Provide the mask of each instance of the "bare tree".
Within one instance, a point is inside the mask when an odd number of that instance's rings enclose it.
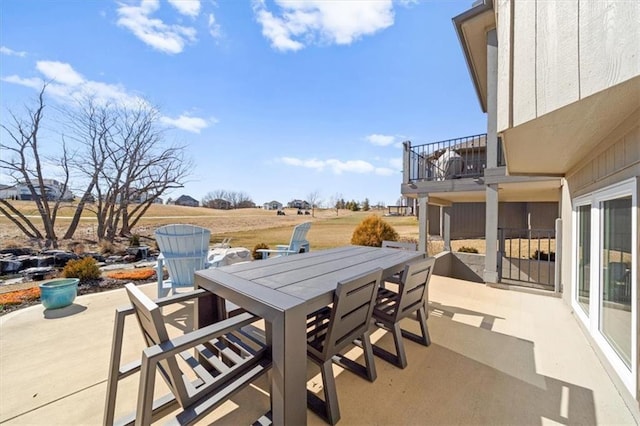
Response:
[[[16,188],[24,186],[28,189],[30,197],[35,203],[38,211],[38,215],[43,224],[44,234],[35,225],[31,218],[27,217],[6,200],[0,200],[0,212],[10,220],[28,237],[45,241],[45,247],[57,247],[57,238],[55,228],[57,213],[61,203],[68,192],[69,176],[69,159],[66,145],[62,142],[62,150],[54,164],[47,162],[47,158],[40,153],[39,135],[42,125],[45,103],[44,96],[47,87],[45,83],[39,93],[35,107],[26,107],[26,118],[20,118],[10,111],[11,124],[0,125],[9,138],[0,142],[0,149],[8,153],[0,156],[0,167],[7,175],[11,177]],[[43,169],[47,164],[60,167],[64,177],[52,188],[52,182],[45,179]]]
[[[217,208],[218,200],[229,201],[227,195],[227,191],[219,189],[207,193],[201,201],[203,207],[213,208]]]
[[[339,211],[341,208],[344,209],[344,201],[342,200],[343,196],[341,193],[336,193],[331,197],[329,209],[330,208],[334,208],[336,212],[336,216],[340,215],[339,214]]]
[[[95,201],[94,211],[98,219],[97,234],[99,239],[113,240],[116,235],[126,236],[153,203],[167,190],[183,187],[183,182],[192,166],[191,161],[184,157],[185,148],[181,146],[163,147],[163,134],[158,125],[160,116],[158,110],[142,101],[134,106],[95,105],[92,100],[85,100],[80,121],[81,126],[76,132],[81,136],[85,147],[80,160],[86,167],[78,166],[88,184],[85,194],[93,192]]]
[[[307,195],[307,197],[306,201],[310,204],[312,211],[312,217],[315,217],[315,208],[320,201],[320,191],[318,190],[314,190]]]
[[[45,245],[57,247],[57,237],[55,229],[57,213],[69,190],[70,176],[78,179],[82,186],[78,188],[82,194],[64,238],[72,238],[84,209],[90,205],[98,218],[97,238],[112,240],[118,235],[127,235],[154,202],[167,190],[183,187],[184,181],[192,167],[191,161],[185,158],[185,148],[181,146],[165,146],[163,133],[159,126],[160,115],[157,109],[142,100],[135,106],[103,105],[91,98],[81,99],[74,108],[58,110],[67,119],[63,123],[65,135],[61,136],[61,152],[54,158],[47,158],[40,152],[39,135],[42,125],[46,85],[43,85],[35,108],[27,108],[27,117],[22,120],[10,111],[11,123],[0,125],[8,137],[0,142],[0,169],[14,180],[15,184],[27,188],[38,210],[44,232],[7,200],[0,200],[0,212],[7,217],[28,237],[45,241]],[[46,165],[55,166],[63,177],[53,188],[51,180],[45,179]]]

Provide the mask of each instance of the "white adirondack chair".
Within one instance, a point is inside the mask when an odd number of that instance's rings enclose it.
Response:
[[[175,288],[193,288],[195,271],[207,268],[207,258],[209,251],[209,245],[211,233],[208,229],[198,226],[187,224],[171,224],[156,229],[155,236],[161,254],[158,258],[157,266],[158,288],[158,298],[164,297],[170,293],[175,293]],[[169,280],[163,280],[163,274],[162,270],[165,263],[169,273]]]
[[[310,248],[309,242],[306,237],[312,223],[313,222],[306,222],[298,225],[294,228],[290,242],[288,245],[277,245],[275,249],[259,249],[258,252],[262,253],[262,258],[265,259],[270,255],[274,256],[287,256],[285,255],[309,252]]]

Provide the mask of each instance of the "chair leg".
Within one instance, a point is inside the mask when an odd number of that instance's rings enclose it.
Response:
[[[421,331],[421,335],[417,335],[407,330],[402,330],[402,336],[408,339],[428,347],[431,343],[427,325],[427,317],[425,308],[423,306],[416,311],[416,318],[420,325]]]
[[[394,340],[395,348],[396,348],[397,364],[400,368],[406,368],[407,364],[407,360],[402,338],[402,331],[399,323],[395,323],[392,328],[392,332]]]
[[[396,355],[390,352],[377,345],[373,345],[373,353],[386,361],[403,369],[407,367],[407,360],[402,339],[403,331],[400,327],[399,323],[395,323],[389,328],[392,333],[396,351]]]
[[[332,361],[328,360],[320,366],[322,375],[326,409],[326,416],[328,421],[331,425],[335,425],[340,420],[340,413],[339,409],[335,379],[333,374]]]
[[[369,333],[367,330],[362,337],[362,341],[364,353],[367,375],[368,380],[372,382],[376,380],[377,376],[373,351]]]

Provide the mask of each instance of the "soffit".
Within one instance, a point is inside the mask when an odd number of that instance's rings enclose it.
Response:
[[[495,27],[495,17],[492,0],[483,0],[485,1],[473,7],[467,11],[453,18],[453,20],[460,42],[464,52],[466,62],[474,84],[483,112],[487,112],[487,46],[486,33]]]
[[[578,165],[596,149],[600,143],[605,142],[615,129],[640,108],[640,76],[634,78],[542,116],[502,132],[502,139],[504,143],[507,168],[510,175],[524,174],[555,175],[563,175]]]

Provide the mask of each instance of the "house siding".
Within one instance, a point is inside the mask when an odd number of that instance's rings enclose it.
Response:
[[[497,0],[498,43],[500,52],[498,99],[498,132],[520,125],[633,78],[640,74],[640,57],[638,50],[640,35],[637,25],[640,20],[640,1],[612,1],[573,0],[551,2],[545,0],[527,1]]]
[[[529,222],[532,229],[553,229],[555,221],[559,214],[558,203],[554,202],[504,202],[499,204],[498,225],[502,228],[515,228],[519,229],[528,228]],[[451,207],[450,228],[451,238],[455,239],[470,238],[484,238],[485,232],[486,209],[485,203],[454,203]],[[443,235],[440,218],[440,208],[429,206],[429,234],[434,235]]]

